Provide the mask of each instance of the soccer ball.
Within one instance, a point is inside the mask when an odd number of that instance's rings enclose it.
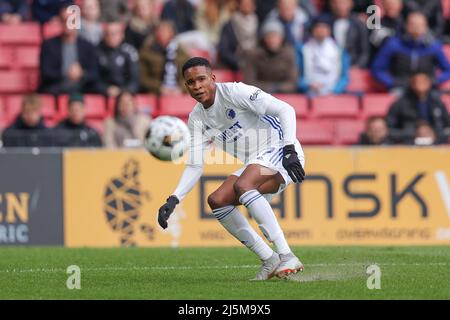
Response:
[[[150,125],[145,136],[144,143],[144,147],[156,158],[163,161],[173,161],[183,156],[190,142],[190,133],[186,124],[179,118],[171,116],[160,116],[153,120]]]

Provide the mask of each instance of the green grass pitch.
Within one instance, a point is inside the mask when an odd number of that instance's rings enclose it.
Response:
[[[0,248],[0,299],[189,299],[290,299],[450,299],[450,247],[295,247],[294,251],[305,264],[305,272],[291,280],[272,279],[264,282],[250,282],[260,264],[255,256],[244,248],[187,248],[173,249],[169,248],[155,249],[149,248],[103,249],[31,248]],[[376,263],[381,269],[381,290],[368,290],[366,267]],[[69,276],[66,272],[69,265],[78,265],[81,271],[81,290],[67,290],[66,283]]]

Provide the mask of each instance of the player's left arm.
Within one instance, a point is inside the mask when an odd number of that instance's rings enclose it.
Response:
[[[236,104],[249,109],[260,116],[268,115],[276,117],[280,120],[281,127],[283,132],[283,161],[282,163],[292,180],[296,183],[301,183],[305,178],[305,172],[295,149],[296,135],[296,113],[292,106],[281,100],[255,87],[240,83],[236,84],[234,97]]]

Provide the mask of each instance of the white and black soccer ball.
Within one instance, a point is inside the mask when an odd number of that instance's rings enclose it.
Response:
[[[186,124],[179,118],[171,116],[160,116],[152,121],[145,136],[144,143],[145,148],[156,158],[163,161],[173,161],[183,156],[190,142],[190,133]]]

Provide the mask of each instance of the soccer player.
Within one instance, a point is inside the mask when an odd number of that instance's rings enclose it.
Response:
[[[158,221],[162,228],[167,228],[167,221],[177,205],[194,186],[201,176],[203,169],[203,151],[212,143],[244,162],[244,167],[228,177],[222,185],[208,197],[208,203],[214,215],[225,229],[259,257],[262,261],[262,265],[254,280],[266,280],[275,275],[284,279],[288,274],[303,270],[303,266],[299,259],[293,254],[286,240],[269,202],[274,194],[281,193],[290,183],[300,183],[305,179],[304,164],[304,154],[299,142],[296,138],[296,113],[290,105],[255,87],[241,83],[216,83],[209,61],[203,58],[195,57],[188,60],[182,67],[182,71],[186,86],[191,96],[198,102],[190,114],[188,124],[191,134],[191,141],[188,163],[174,192],[159,210]],[[242,204],[247,208],[267,240],[274,244],[275,251],[261,238],[236,207]]]

